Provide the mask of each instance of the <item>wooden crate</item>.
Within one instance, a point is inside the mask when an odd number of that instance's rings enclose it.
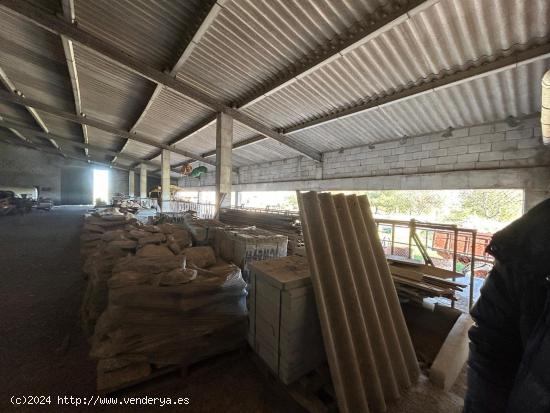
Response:
[[[325,359],[325,355],[319,321],[309,274],[307,260],[303,257],[291,256],[266,261],[254,262],[250,264],[251,275],[249,301],[249,343],[256,353],[281,380],[284,384],[290,384],[319,366]]]

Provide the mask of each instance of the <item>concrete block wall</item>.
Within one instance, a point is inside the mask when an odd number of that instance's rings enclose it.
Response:
[[[509,126],[505,121],[454,130],[451,137],[443,137],[441,133],[410,137],[403,142],[399,139],[370,146],[368,145],[324,153],[323,162],[319,163],[300,157],[241,167],[233,180],[234,190],[240,191],[271,190],[355,190],[378,189],[462,189],[509,188],[526,189],[526,207],[550,195],[550,148],[543,146],[539,118],[524,119],[517,127]],[[201,181],[184,178],[180,185],[195,190],[212,190],[214,184],[210,179]]]

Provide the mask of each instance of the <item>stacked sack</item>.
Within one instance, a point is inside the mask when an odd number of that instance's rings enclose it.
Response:
[[[171,255],[177,254],[192,244],[187,230],[174,225],[166,224],[160,226],[144,225],[137,221],[133,215],[128,213],[122,214],[115,207],[86,217],[81,238],[83,254],[86,258],[84,272],[88,278],[88,282],[81,310],[81,316],[84,328],[88,335],[92,335],[95,324],[107,305],[107,281],[111,276],[114,265],[120,258],[136,255],[147,255],[151,250],[161,246]]]
[[[212,247],[185,248],[180,255],[174,255],[169,247],[157,245],[152,248],[143,248],[135,255],[118,260],[107,283],[109,291],[107,308],[98,320],[92,341],[91,356],[98,359],[98,390],[113,388],[118,384],[149,375],[153,369],[169,365],[185,365],[237,348],[243,343],[247,328],[245,283],[237,266],[216,260]]]

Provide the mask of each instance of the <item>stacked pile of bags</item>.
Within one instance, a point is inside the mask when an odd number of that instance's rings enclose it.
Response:
[[[240,268],[217,258],[210,246],[192,247],[189,233],[181,226],[172,224],[144,225],[135,220],[131,214],[115,214],[87,217],[84,227],[83,251],[87,252],[85,271],[89,278],[82,308],[82,317],[85,328],[91,336],[91,357],[98,359],[98,390],[104,390],[148,376],[154,369],[174,365],[186,365],[238,347],[243,343],[247,331],[246,291]],[[118,225],[99,225],[103,221]],[[94,250],[90,245],[91,241],[96,245]]]

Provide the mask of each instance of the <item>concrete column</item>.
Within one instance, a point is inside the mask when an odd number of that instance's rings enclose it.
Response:
[[[238,207],[240,206],[240,198],[241,200],[240,192],[238,191],[233,192],[235,193],[235,205],[233,206]]]
[[[135,195],[135,174],[134,170],[130,170],[129,172],[128,181],[129,188],[128,189],[128,194],[130,198],[133,198]]]
[[[161,208],[162,212],[170,212],[170,150],[163,149],[161,153],[161,187],[162,191],[161,194]]]
[[[147,170],[146,165],[142,164],[140,166],[140,198],[144,199],[148,197],[147,188]]]
[[[230,201],[232,177],[232,150],[233,128],[233,118],[225,113],[219,113],[217,117],[216,130],[216,205],[220,205]]]

